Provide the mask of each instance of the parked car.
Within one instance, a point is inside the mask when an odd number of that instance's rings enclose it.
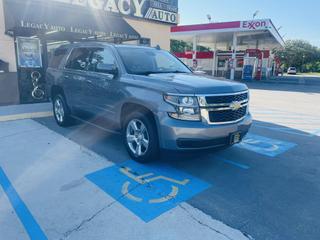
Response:
[[[113,130],[122,131],[125,146],[133,159],[142,162],[151,160],[159,156],[160,149],[183,150],[205,149],[232,145],[240,142],[249,130],[252,120],[249,110],[249,92],[246,85],[230,81],[217,80],[208,76],[194,75],[191,70],[178,59],[166,51],[155,48],[126,45],[117,45],[95,42],[88,42],[62,46],[55,50],[48,67],[46,77],[52,102],[55,121],[61,126],[68,126],[74,117],[98,124],[112,126]]]
[[[297,71],[295,67],[289,67],[287,71],[287,74],[296,75],[297,73]]]

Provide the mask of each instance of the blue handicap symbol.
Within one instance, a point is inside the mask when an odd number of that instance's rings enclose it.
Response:
[[[238,147],[258,153],[264,155],[271,157],[275,157],[287,151],[296,146],[296,144],[294,143],[278,140],[265,137],[253,134],[248,134],[239,145],[238,143],[237,147]]]
[[[144,221],[148,222],[156,218],[167,211],[175,207],[180,203],[185,201],[205,190],[211,186],[209,184],[184,172],[162,165],[143,165],[130,160],[120,165],[117,165],[97,171],[86,176],[86,178],[92,182]]]

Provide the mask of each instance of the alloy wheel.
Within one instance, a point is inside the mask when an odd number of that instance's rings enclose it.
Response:
[[[130,149],[135,156],[142,156],[146,154],[149,148],[149,140],[150,142],[148,130],[143,122],[137,119],[133,119],[128,123],[126,131],[126,135],[127,143]]]

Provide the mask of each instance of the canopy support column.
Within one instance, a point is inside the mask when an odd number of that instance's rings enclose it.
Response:
[[[235,73],[236,63],[236,59],[237,43],[237,36],[235,32],[233,35],[232,55],[232,60],[231,67],[230,80],[234,80],[235,78]]]
[[[195,60],[197,55],[197,36],[194,36],[193,39],[193,60]]]
[[[217,50],[217,44],[215,41],[213,49],[213,54],[212,69],[212,76],[215,76],[216,74],[216,64],[217,60],[216,62],[217,58],[216,60],[217,56],[217,52],[216,54]]]

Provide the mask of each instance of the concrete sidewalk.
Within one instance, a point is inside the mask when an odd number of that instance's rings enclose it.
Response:
[[[33,239],[42,240],[53,239],[98,240],[102,239],[123,240],[129,239],[134,240],[146,239],[151,240],[192,240],[196,239],[209,240],[246,240],[250,239],[238,231],[212,218],[189,204],[184,202],[149,222],[145,222],[119,202],[127,195],[122,195],[115,199],[90,182],[85,176],[90,173],[114,166],[113,163],[89,150],[50,130],[44,126],[29,119],[16,121],[0,122],[0,233],[1,239]],[[105,182],[114,181],[114,179],[105,177]]]
[[[1,106],[0,109],[0,122],[9,121],[19,120],[24,119],[35,118],[48,117],[53,115],[52,110],[52,104],[50,103],[39,103],[37,104],[23,104],[19,105]]]
[[[320,77],[314,76],[307,76],[303,75],[289,76],[285,75],[285,76],[274,77],[267,80],[262,80],[261,82],[271,83],[280,84],[286,84],[301,85],[320,86]]]

